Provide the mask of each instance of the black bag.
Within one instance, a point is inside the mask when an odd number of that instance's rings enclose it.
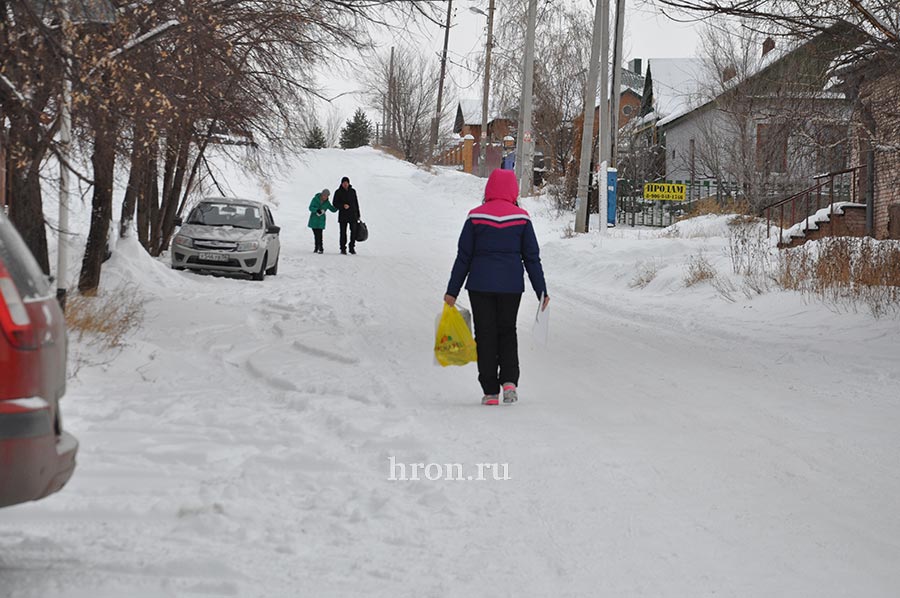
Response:
[[[369,235],[367,226],[364,222],[360,221],[357,223],[356,242],[363,242],[367,240]]]

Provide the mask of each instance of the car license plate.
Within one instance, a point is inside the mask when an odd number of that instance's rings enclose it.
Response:
[[[209,261],[224,262],[229,260],[228,256],[220,253],[205,252],[199,254],[199,260]]]

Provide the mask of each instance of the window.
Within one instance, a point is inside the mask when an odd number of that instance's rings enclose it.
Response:
[[[237,228],[257,229],[262,227],[262,221],[259,209],[250,205],[219,202],[202,202],[193,209],[188,217],[187,224],[193,224],[209,226],[231,226]]]
[[[787,169],[787,154],[788,128],[786,124],[771,123],[765,124],[760,122],[757,126],[756,145],[756,171],[764,173],[785,173]]]
[[[826,173],[838,171],[846,167],[846,142],[849,128],[845,125],[818,125],[815,132],[817,169],[819,173]]]

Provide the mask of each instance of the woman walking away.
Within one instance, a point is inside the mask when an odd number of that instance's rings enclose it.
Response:
[[[519,375],[516,324],[518,310],[524,288],[524,273],[525,269],[539,301],[544,297],[541,309],[546,309],[549,302],[535,233],[528,212],[517,206],[518,184],[512,171],[496,169],[487,180],[483,205],[470,211],[459,238],[458,251],[444,300],[453,307],[464,281],[469,294],[474,322],[479,378],[484,394],[482,405],[497,405],[502,388],[503,404],[516,403]]]
[[[325,209],[335,213],[338,210],[329,202],[330,190],[324,189],[314,196],[309,207],[310,215],[308,223],[308,227],[313,230],[315,247],[314,253],[322,254],[324,250],[323,245],[323,232],[326,225]]]

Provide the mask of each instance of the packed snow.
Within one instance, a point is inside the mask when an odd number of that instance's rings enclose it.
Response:
[[[899,323],[859,313],[840,313],[785,291],[745,292],[728,255],[729,218],[709,215],[665,230],[618,228],[571,237],[571,214],[558,215],[543,198],[523,200],[535,223],[551,298],[549,341],[544,347],[530,336],[538,299],[528,290],[520,308],[520,402],[512,407],[481,407],[475,365],[443,369],[433,365],[433,332],[465,214],[480,201],[484,181],[451,169],[422,170],[371,149],[311,151],[298,158],[278,181],[228,175],[233,195],[268,200],[282,229],[280,273],[261,282],[170,270],[166,258],[151,259],[132,237],[121,241],[103,271],[102,293],[135,293],[144,299],[144,322],[119,351],[102,351],[88,338],[71,338],[72,376],[63,405],[64,424],[81,442],[78,468],[65,490],[39,502],[0,510],[0,596],[7,598],[390,596],[431,597],[613,596],[618,597],[896,596],[900,585],[900,474]],[[357,189],[370,236],[353,257],[338,254],[338,222],[329,214],[324,255],[316,255],[307,222],[309,198],[347,175]],[[464,479],[398,480],[390,464],[461,464]],[[701,254],[731,287],[704,282],[685,288],[686,264]],[[479,463],[506,464],[508,475],[467,480]]]

